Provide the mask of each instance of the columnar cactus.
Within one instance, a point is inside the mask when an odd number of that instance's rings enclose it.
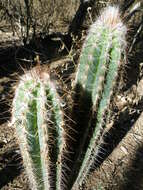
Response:
[[[23,76],[22,76],[18,86],[16,90],[15,97],[13,101],[12,118],[12,123],[15,129],[23,160],[27,175],[30,183],[31,189],[36,190],[60,189],[62,182],[62,157],[64,153],[65,143],[65,137],[63,125],[64,125],[63,118],[63,113],[60,106],[60,100],[57,94],[54,86],[50,80],[49,75],[43,72],[37,68],[30,71]]]
[[[77,71],[75,83],[75,89],[78,85],[82,89],[82,93],[80,95],[82,100],[84,95],[88,94],[88,97],[91,97],[91,107],[88,111],[90,116],[87,127],[81,140],[81,150],[84,146],[85,140],[88,135],[88,131],[93,125],[93,132],[85,154],[81,165],[75,184],[76,188],[77,187],[82,184],[84,180],[90,172],[94,164],[95,158],[98,148],[98,144],[100,140],[101,133],[105,125],[107,117],[109,114],[109,105],[112,99],[115,88],[117,85],[118,72],[121,65],[121,58],[125,51],[125,42],[126,28],[121,21],[119,13],[119,9],[115,7],[107,7],[103,12],[99,18],[91,27],[88,35],[86,39],[81,53],[80,62]],[[85,108],[88,103],[85,99]],[[90,114],[92,108],[92,114]],[[79,155],[79,158],[83,156]],[[95,118],[94,120],[93,115]]]
[[[74,128],[75,134],[65,134],[63,112],[60,105],[60,99],[58,96],[54,86],[50,79],[49,75],[42,71],[37,67],[31,71],[22,76],[19,84],[16,90],[15,97],[13,101],[12,118],[12,123],[15,129],[24,163],[32,189],[37,190],[47,190],[51,189],[62,190],[74,188],[75,190],[79,189],[93,168],[95,159],[102,139],[102,134],[106,124],[107,118],[110,118],[109,106],[118,83],[117,81],[119,70],[121,67],[121,62],[123,62],[126,44],[125,42],[126,28],[121,21],[118,7],[109,7],[104,10],[99,18],[91,27],[88,35],[83,46],[77,71],[74,86],[74,103],[71,115],[71,120],[76,121],[71,124]],[[66,136],[74,135],[72,137],[75,141],[66,140]],[[66,180],[67,184],[65,184],[64,177],[66,174]]]

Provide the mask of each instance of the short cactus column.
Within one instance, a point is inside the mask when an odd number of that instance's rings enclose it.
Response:
[[[121,61],[125,54],[126,41],[125,38],[126,32],[126,28],[122,22],[120,18],[119,10],[117,7],[113,7],[109,6],[103,11],[98,19],[91,27],[82,49],[80,60],[77,70],[76,78],[75,83],[75,87],[79,86],[82,90],[80,97],[87,93],[90,98],[91,96],[92,106],[92,111],[85,134],[81,138],[81,149],[83,148],[90,128],[93,127],[93,132],[89,143],[83,159],[83,154],[78,156],[82,161],[80,169],[74,187],[78,187],[83,184],[83,182],[86,178],[93,166],[94,165],[95,157],[97,154],[101,135],[104,127],[105,127],[107,115],[109,115],[109,105],[112,100],[113,94],[117,86],[118,72],[121,66]],[[88,101],[85,100],[85,105],[86,103],[88,107]]]
[[[36,190],[61,189],[62,179],[62,157],[64,153],[65,143],[65,137],[63,116],[63,112],[60,105],[60,99],[53,84],[50,79],[49,75],[43,72],[38,68],[33,69],[22,76],[18,85],[16,89],[15,96],[13,101],[12,114],[12,125],[15,129],[17,139],[20,147],[21,153],[26,171],[29,181],[31,189]]]

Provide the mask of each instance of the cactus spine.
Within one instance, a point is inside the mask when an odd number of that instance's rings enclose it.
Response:
[[[76,86],[81,86],[84,92],[88,92],[89,96],[91,96],[92,104],[92,110],[93,114],[89,120],[88,128],[90,128],[92,124],[92,116],[96,114],[96,122],[94,125],[93,133],[88,146],[82,163],[74,186],[78,187],[83,184],[83,183],[93,166],[97,152],[102,129],[105,127],[106,119],[105,115],[108,116],[108,109],[113,95],[114,89],[117,84],[116,80],[117,80],[118,73],[121,63],[121,57],[125,50],[125,42],[126,28],[121,21],[118,8],[116,7],[107,7],[103,12],[98,20],[92,25],[86,40],[83,47],[77,72],[75,83]],[[90,129],[87,129],[86,132],[88,135],[87,131]],[[82,142],[83,146],[85,144]]]
[[[15,97],[13,101],[12,120],[12,125],[14,126],[20,147],[21,152],[27,175],[32,189],[37,190],[60,189],[62,182],[62,158],[65,146],[65,137],[63,125],[63,113],[60,106],[60,101],[54,86],[50,80],[49,75],[36,68],[22,76],[18,86],[16,90]]]

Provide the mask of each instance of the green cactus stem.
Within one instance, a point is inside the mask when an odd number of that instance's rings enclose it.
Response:
[[[109,105],[112,99],[115,88],[117,85],[118,71],[121,66],[121,62],[122,56],[125,52],[125,42],[126,28],[121,21],[118,7],[112,7],[110,6],[104,10],[99,18],[90,28],[89,33],[85,42],[81,53],[80,62],[78,67],[77,72],[75,83],[76,86],[81,86],[83,90],[82,91],[87,93],[91,96],[92,104],[92,116],[89,120],[87,128],[84,135],[81,139],[81,150],[83,149],[88,132],[93,124],[93,114],[96,118],[96,122],[94,124],[93,132],[88,146],[83,159],[74,187],[78,187],[83,184],[83,183],[93,166],[98,150],[100,138],[103,130],[106,124],[106,117],[109,113]]]
[[[20,81],[16,89],[15,96],[13,101],[12,116],[12,124],[15,128],[16,134],[20,148],[23,161],[29,181],[31,189],[36,190],[61,189],[62,183],[63,170],[62,163],[62,157],[64,153],[65,145],[65,134],[63,126],[64,125],[63,118],[63,111],[61,110],[60,101],[55,88],[53,84],[50,79],[49,75],[43,72],[37,67],[31,71],[22,76]]]

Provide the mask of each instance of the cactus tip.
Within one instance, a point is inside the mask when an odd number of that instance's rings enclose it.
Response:
[[[99,18],[91,27],[90,32],[94,32],[96,27],[99,26],[101,26],[110,27],[108,28],[112,31],[111,32],[115,30],[119,31],[123,38],[123,36],[125,36],[127,30],[121,19],[120,10],[119,12],[119,7],[117,6],[109,6],[104,9],[104,10],[101,14]]]

